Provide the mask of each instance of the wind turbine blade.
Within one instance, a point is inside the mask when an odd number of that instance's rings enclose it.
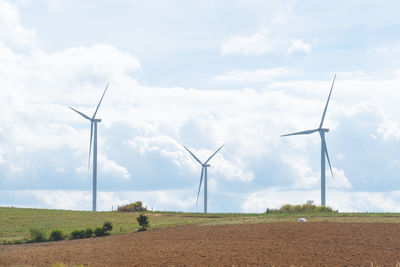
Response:
[[[321,122],[319,128],[323,128],[322,127],[326,113],[329,102],[331,95],[333,87],[335,82],[336,76],[336,74],[335,74],[332,84],[328,98],[326,104],[322,117]]]
[[[205,163],[206,165],[216,153],[219,152],[220,148],[221,150],[222,148],[224,145],[224,144],[215,152],[213,153],[215,154],[213,154],[209,157]]]
[[[92,118],[93,119],[94,119],[96,115],[100,105],[106,92],[109,85],[109,83],[108,83],[99,102]]]
[[[90,120],[92,119],[83,113],[71,107],[68,107],[86,119]]]
[[[200,181],[198,191],[196,205],[197,207],[200,191],[202,182],[203,176],[204,167],[202,166]]]
[[[91,120],[91,126],[90,141],[89,155],[88,168],[89,169],[90,167],[91,151],[92,142],[93,134],[93,123]]]
[[[318,131],[318,129],[312,129],[314,130],[309,130],[298,132],[288,134],[282,135],[280,136],[282,137],[296,135],[302,135],[311,134]]]
[[[325,139],[322,135],[322,133],[320,133],[322,142],[325,150],[325,152],[327,159],[330,169],[332,177],[334,177],[330,161],[329,157],[326,143]]]
[[[182,144],[183,147],[193,156],[196,161],[202,165],[203,165],[201,161],[189,150],[186,146]]]

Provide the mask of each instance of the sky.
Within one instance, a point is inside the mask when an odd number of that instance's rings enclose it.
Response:
[[[203,212],[203,194],[196,205],[201,167],[183,148],[183,143],[202,160],[206,159],[221,145],[226,144],[211,161],[208,171],[208,212],[263,212],[268,208],[278,208],[285,203],[300,204],[310,200],[320,205],[320,139],[318,134],[280,138],[282,134],[318,128],[333,77],[337,75],[324,125],[329,130],[326,139],[334,177],[327,168],[326,204],[336,210],[359,212],[400,212],[400,87],[400,2],[392,0],[368,1],[235,0],[231,1],[194,0],[140,1],[78,0],[0,0],[0,206],[85,210],[91,210],[92,171],[88,167],[90,123],[68,108],[73,106],[91,117],[108,81],[110,85],[96,117],[103,119],[98,126],[98,210],[110,211],[117,206],[140,200],[151,210]]]

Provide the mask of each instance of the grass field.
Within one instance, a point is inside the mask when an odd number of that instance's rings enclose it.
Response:
[[[101,226],[106,221],[112,221],[114,228],[111,234],[117,234],[135,231],[139,228],[136,219],[139,213],[111,212],[101,212],[56,210],[34,209],[0,207],[0,243],[11,241],[27,239],[30,235],[29,232],[30,228],[38,228],[44,230],[48,234],[54,229],[61,229],[68,234],[73,230]],[[286,222],[294,222],[300,217],[306,217],[309,221],[322,222],[320,221],[335,222],[375,222],[400,223],[400,213],[339,213],[335,212],[329,213],[265,213],[258,214],[236,213],[213,213],[209,214],[197,213],[163,212],[144,212],[150,219],[151,229],[191,224],[204,225],[253,223]]]

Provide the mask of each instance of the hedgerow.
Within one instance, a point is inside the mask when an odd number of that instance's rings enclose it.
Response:
[[[319,212],[334,212],[332,208],[327,206],[318,206],[309,202],[305,203],[307,204],[298,205],[294,205],[288,204],[282,205],[280,209],[267,209],[266,213],[298,213]]]

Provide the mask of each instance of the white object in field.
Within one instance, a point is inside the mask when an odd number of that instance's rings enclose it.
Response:
[[[296,221],[301,222],[307,222],[306,218],[300,218]]]

